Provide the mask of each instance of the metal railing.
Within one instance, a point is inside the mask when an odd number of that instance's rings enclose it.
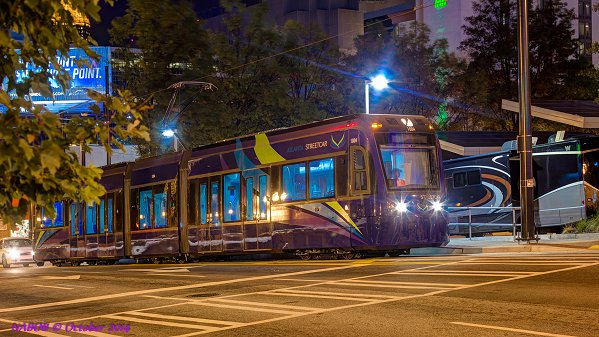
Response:
[[[493,227],[502,226],[507,226],[510,224],[494,223],[472,223],[472,210],[511,210],[512,216],[512,220],[511,224],[513,237],[515,241],[517,232],[516,228],[522,224],[516,222],[517,217],[516,212],[520,210],[520,207],[497,207],[477,206],[475,207],[447,207],[448,211],[468,211],[468,223],[458,222],[450,222],[449,225],[468,225],[468,237],[471,241],[472,237],[472,226],[495,226]],[[466,216],[461,214],[451,214],[450,212],[450,221],[452,216],[453,215],[458,221],[459,217]],[[488,214],[479,214],[482,215],[489,215]]]

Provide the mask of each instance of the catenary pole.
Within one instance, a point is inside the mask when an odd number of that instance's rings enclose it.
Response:
[[[528,0],[518,0],[518,18],[519,34],[518,41],[519,53],[518,58],[519,72],[518,76],[519,88],[519,109],[520,113],[519,124],[518,149],[520,161],[520,179],[519,183],[522,231],[520,240],[529,241],[535,239],[534,208],[534,181],[532,169],[532,150],[531,117],[530,86],[529,73],[528,6]]]

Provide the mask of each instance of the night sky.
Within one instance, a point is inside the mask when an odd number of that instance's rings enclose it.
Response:
[[[111,6],[100,0],[101,11],[100,12],[101,22],[98,23],[91,20],[91,34],[100,46],[108,46],[110,38],[108,31],[110,29],[113,19],[124,15],[127,8],[127,0],[115,0],[114,6]],[[200,18],[205,18],[220,14],[220,9],[218,5],[219,1],[217,0],[192,0],[193,5]],[[251,4],[257,3],[259,1],[254,0],[244,1]],[[163,0],[167,2],[171,0]]]

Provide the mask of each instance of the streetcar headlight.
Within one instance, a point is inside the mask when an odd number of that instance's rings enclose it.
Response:
[[[403,213],[407,212],[407,204],[404,202],[398,202],[396,205],[396,210],[401,213]]]
[[[19,259],[20,255],[19,251],[15,249],[11,249],[9,252],[9,257],[13,260]]]
[[[432,209],[435,211],[441,211],[443,208],[443,203],[439,201],[433,201],[432,204]]]

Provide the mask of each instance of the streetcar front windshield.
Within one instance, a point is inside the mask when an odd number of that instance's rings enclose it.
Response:
[[[407,188],[438,188],[438,183],[435,157],[433,151],[434,148],[428,147],[424,147],[420,148],[416,147],[380,146],[382,162],[385,172],[387,185],[390,190],[397,190]]]

